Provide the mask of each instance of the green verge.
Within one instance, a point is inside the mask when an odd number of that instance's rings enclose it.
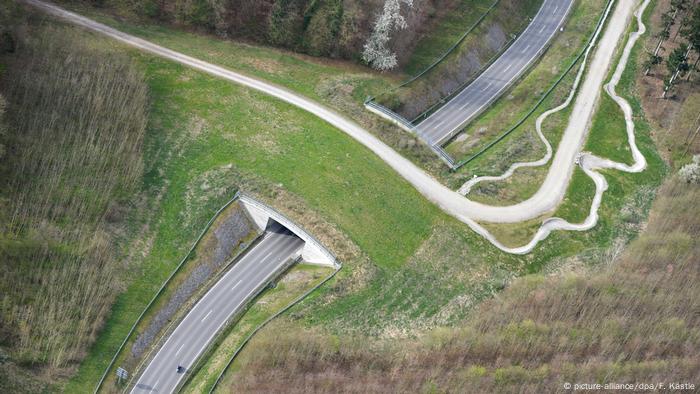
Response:
[[[607,169],[603,173],[609,184],[609,188],[604,194],[599,213],[600,217],[598,225],[591,231],[579,234],[567,233],[566,238],[583,240],[588,239],[599,245],[603,239],[627,233],[632,224],[638,223],[647,215],[645,213],[654,191],[660,184],[667,172],[667,167],[659,155],[650,134],[651,128],[644,116],[639,100],[636,96],[635,75],[639,71],[638,60],[642,46],[640,41],[633,49],[627,66],[618,85],[618,94],[627,99],[632,107],[638,147],[647,159],[648,167],[640,173],[627,173]],[[514,225],[487,225],[506,245],[513,246],[520,245],[530,238],[541,224],[541,220],[550,217],[561,217],[572,222],[581,222],[587,216],[595,190],[592,180],[578,168],[574,174],[563,203],[550,215],[545,215],[541,219]],[[602,157],[630,164],[632,160],[627,139],[624,115],[615,102],[604,93],[597,110],[593,118],[591,128],[583,150]],[[632,24],[627,34],[636,29],[636,24]],[[538,171],[544,174],[548,168],[543,167]],[[653,5],[647,9],[646,18]],[[606,80],[613,74],[611,69]],[[617,59],[622,51],[618,50]]]
[[[462,137],[456,136],[444,149],[457,160],[471,156],[513,124],[526,115],[546,91],[559,78],[561,73],[576,59],[595,29],[597,22],[605,8],[608,0],[579,1],[575,2],[568,18],[564,32],[558,34],[546,52],[515,86],[463,130]],[[563,101],[573,83],[573,77],[568,76],[562,85],[531,115],[526,123],[517,129],[507,138],[511,141],[534,127],[534,121],[539,114]],[[473,173],[476,168],[471,164],[458,171]],[[490,159],[485,157],[477,161],[488,161],[501,156],[489,154]],[[568,73],[575,74],[576,67]]]
[[[238,174],[254,174],[303,197],[308,205],[333,221],[370,255],[375,265],[399,268],[429,234],[433,221],[444,216],[379,159],[349,137],[308,113],[269,97],[197,72],[177,64],[127,49],[144,69],[150,89],[152,104],[145,142],[146,173],[142,189],[148,194],[154,220],[145,237],[151,245],[137,267],[128,273],[130,286],[118,298],[103,329],[75,377],[63,388],[68,392],[91,391],[114,352],[145,305],[184,254],[212,213],[227,200],[242,181]],[[132,231],[144,225],[144,218],[133,218]],[[112,46],[117,50],[126,50],[108,40],[103,40],[105,46]]]
[[[305,264],[296,264],[286,272],[284,276],[278,280],[274,288],[266,290],[235,324],[230,326],[219,338],[217,342],[198,368],[195,374],[190,377],[180,392],[187,393],[205,393],[212,387],[219,374],[225,367],[230,357],[248,335],[252,333],[259,325],[325,279],[332,270],[330,268]]]

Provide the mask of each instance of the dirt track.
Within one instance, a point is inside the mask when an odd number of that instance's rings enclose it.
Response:
[[[364,145],[383,160],[428,199],[452,216],[465,223],[502,250],[512,253],[527,253],[553,229],[565,229],[580,230],[574,225],[559,223],[553,219],[544,223],[536,238],[527,245],[520,248],[506,248],[476,222],[513,223],[535,218],[555,209],[563,199],[575,167],[575,161],[585,140],[605,76],[612,64],[615,50],[623,36],[636,4],[637,0],[619,0],[603,35],[600,39],[582,86],[576,97],[571,117],[546,178],[537,193],[528,200],[509,206],[491,206],[471,201],[445,186],[354,122],[314,101],[282,88],[176,52],[122,32],[50,4],[35,0],[24,1],[49,13],[91,30],[96,31],[130,45],[210,74],[264,92],[305,110],[323,119]],[[589,157],[583,161],[592,165],[586,172],[605,164],[600,159]],[[601,184],[596,198],[601,197],[605,187]],[[595,180],[598,173],[590,173]]]

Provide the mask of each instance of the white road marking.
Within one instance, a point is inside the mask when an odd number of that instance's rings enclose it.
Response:
[[[555,7],[552,14],[555,15],[558,8],[558,5],[556,6]]]
[[[155,383],[154,382],[153,388],[156,388],[157,387],[160,380],[159,378]]]
[[[239,280],[236,284],[231,287],[230,290],[232,291],[243,281]]]
[[[184,343],[181,345],[180,346],[176,352],[175,355],[178,355],[181,350],[184,346]]]
[[[508,71],[512,65],[512,63],[509,63],[507,67],[504,69],[504,73]]]
[[[202,318],[201,322],[204,322],[212,312],[212,310],[211,310]]]

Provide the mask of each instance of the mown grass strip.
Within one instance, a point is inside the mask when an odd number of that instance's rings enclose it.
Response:
[[[589,38],[586,44],[578,55],[570,64],[566,69],[523,117],[494,140],[489,143],[473,155],[456,163],[451,170],[455,171],[479,157],[488,151],[494,146],[505,139],[514,131],[529,119],[532,115],[564,79],[567,75],[581,59],[584,55],[588,46],[592,44],[596,32],[605,22],[607,13],[604,11],[601,15],[594,31]],[[615,0],[609,0],[606,5],[605,9],[611,8]]]
[[[150,310],[151,306],[156,302],[170,282],[177,274],[188,260],[199,243],[221,212],[238,199],[239,195],[237,191],[233,198],[231,199],[218,210],[208,222],[187,253],[165,281],[138,317],[132,326],[124,339],[118,348],[94,389],[94,393],[99,392],[109,372],[113,369],[115,362],[121,353],[123,349],[144,317]]]
[[[338,268],[322,281],[296,299],[279,311],[265,320],[248,335],[243,341],[232,355],[212,386],[209,391],[209,394],[213,393],[221,382],[223,377],[230,367],[233,362],[239,354],[256,334],[269,323],[276,318],[300,302],[334,277],[342,268],[342,264],[338,262]]]

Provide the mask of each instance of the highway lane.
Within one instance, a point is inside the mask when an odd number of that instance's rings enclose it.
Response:
[[[380,158],[425,197],[446,213],[467,225],[498,248],[509,253],[527,253],[524,249],[513,250],[505,247],[491,234],[477,222],[512,223],[533,219],[553,210],[561,203],[568,188],[575,165],[575,161],[585,141],[603,80],[614,61],[614,50],[624,36],[625,29],[633,12],[637,0],[619,0],[615,2],[615,9],[609,18],[603,33],[595,43],[596,48],[583,82],[576,96],[572,114],[554,157],[555,164],[551,165],[544,182],[533,196],[526,200],[510,206],[494,206],[472,201],[444,185],[361,126],[335,111],[310,99],[286,89],[180,53],[128,34],[40,0],[23,0],[23,2],[34,6],[50,14],[128,45],[215,76],[267,94],[304,110],[326,121],[366,147]]]
[[[230,318],[245,306],[262,286],[278,273],[282,266],[303,247],[304,241],[276,222],[266,232],[263,239],[243,256],[197,303],[175,329],[139,378],[131,393],[172,393],[187,372],[177,373],[178,364],[186,369],[193,367],[197,359],[209,343]]]
[[[416,126],[420,136],[431,145],[440,145],[446,142],[508,89],[512,82],[521,76],[525,71],[541,54],[548,43],[563,24],[573,0],[544,0],[538,12],[526,29],[501,56],[469,85],[435,112]]]

